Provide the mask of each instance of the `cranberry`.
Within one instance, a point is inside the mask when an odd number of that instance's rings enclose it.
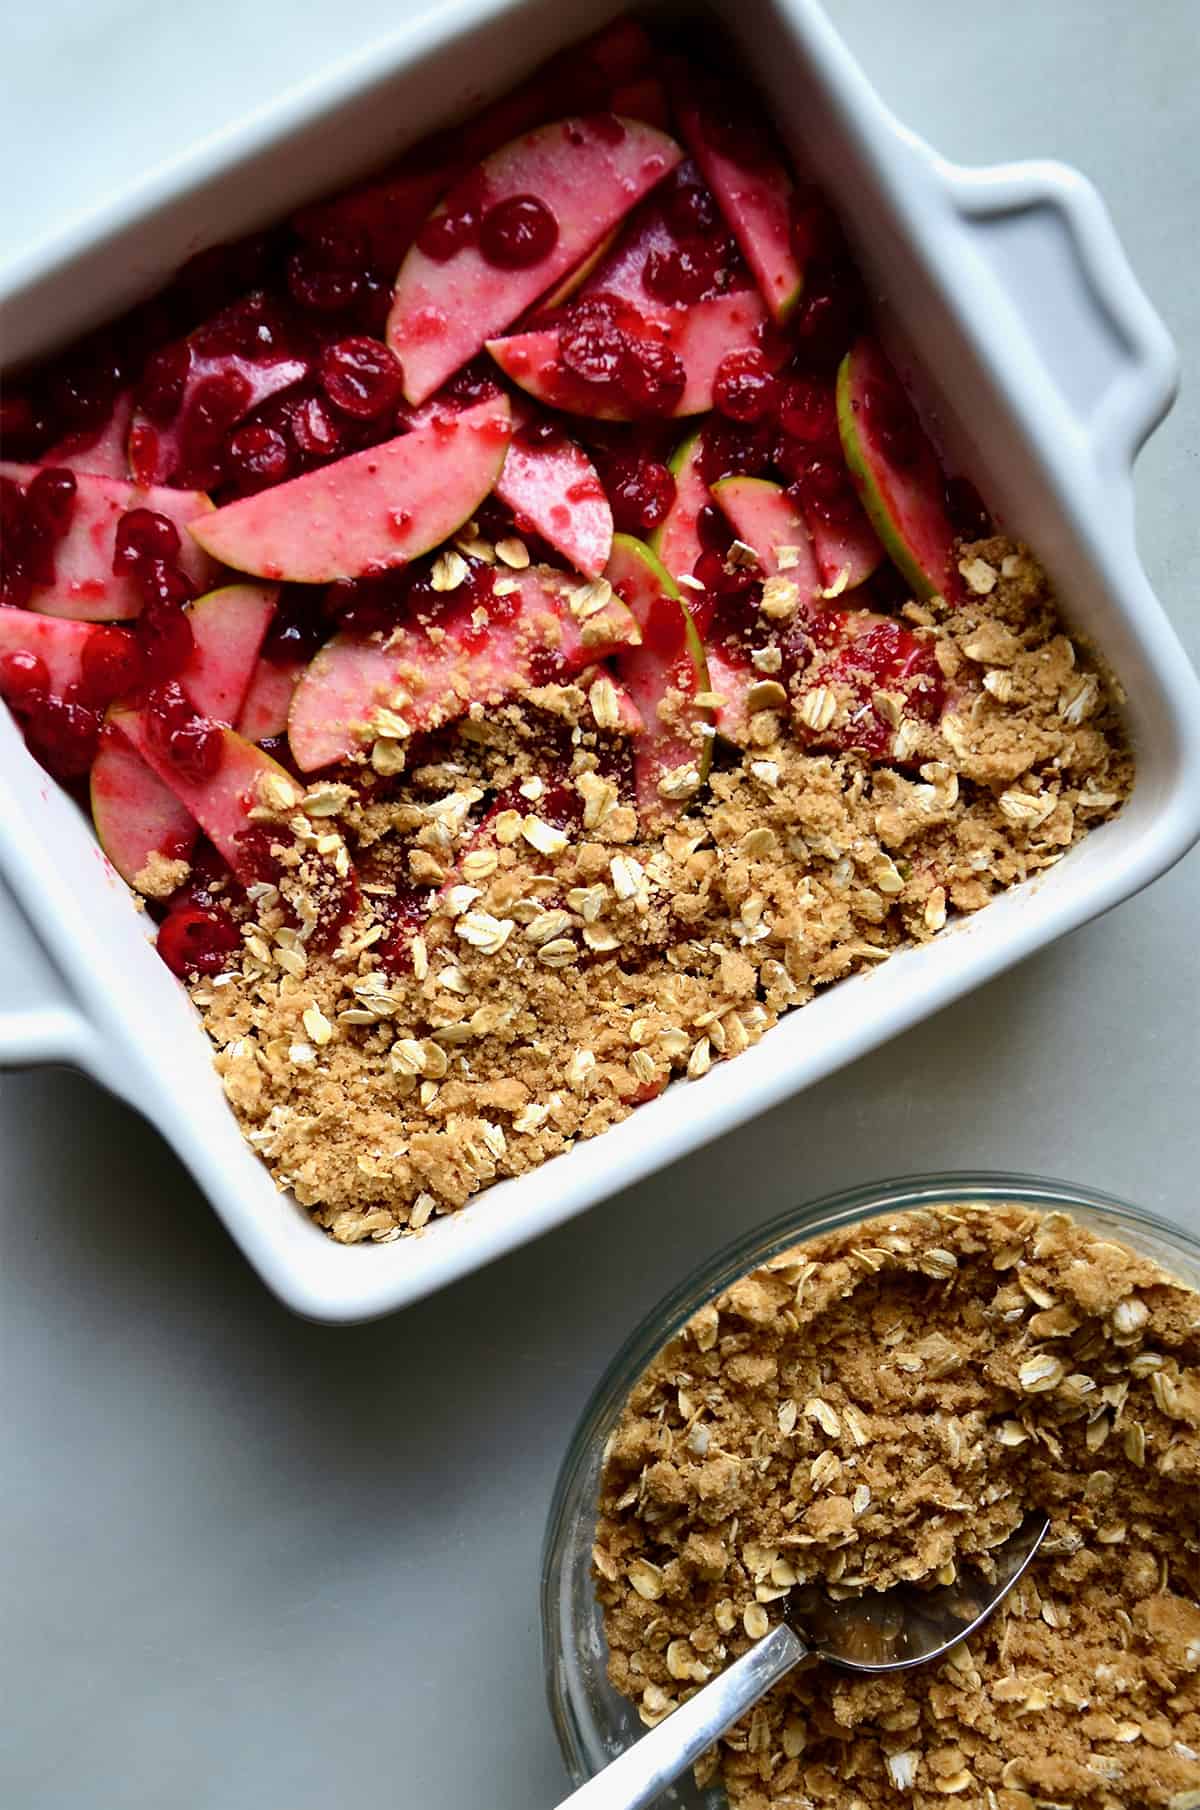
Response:
[[[239,831],[235,838],[238,851],[235,865],[238,878],[244,883],[261,882],[275,883],[280,876],[281,864],[278,857],[272,852],[273,846],[279,839],[278,831],[272,831],[267,825],[256,824]]]
[[[488,400],[500,394],[500,388],[495,380],[494,369],[487,360],[481,358],[473,361],[455,374],[446,384],[443,393],[446,398],[466,406]]]
[[[15,650],[0,656],[0,693],[14,709],[30,709],[44,700],[49,691],[50,681],[49,671],[44,660],[36,653],[23,650]]]
[[[879,449],[892,466],[901,469],[908,469],[920,462],[925,446],[924,435],[906,395],[895,383],[869,385],[863,396],[861,405]]]
[[[718,364],[713,383],[713,403],[720,413],[738,422],[755,422],[762,419],[772,411],[776,395],[776,383],[761,352],[752,349],[728,354]]]
[[[287,354],[289,336],[287,326],[278,308],[265,292],[258,292],[243,298],[194,331],[191,342],[196,351],[211,358],[222,359],[236,357],[253,361],[267,361]]]
[[[447,262],[474,239],[478,223],[470,214],[454,214],[444,211],[432,215],[425,221],[416,237],[416,247],[430,260],[438,264]]]
[[[191,974],[218,974],[229,957],[239,950],[241,943],[239,932],[228,912],[218,904],[204,906],[188,905],[172,908],[159,928],[156,940],[157,951],[171,971],[181,977]]]
[[[859,279],[852,266],[840,263],[814,267],[809,271],[804,294],[793,318],[793,336],[799,360],[810,368],[827,369],[837,364],[855,337],[862,312],[862,297]]]
[[[291,405],[289,421],[292,436],[301,453],[310,458],[325,459],[337,453],[341,445],[342,429],[322,397],[313,395],[300,399]]]
[[[196,587],[179,568],[160,560],[150,559],[138,574],[139,584],[145,604],[158,606],[162,610],[181,611],[196,595]]]
[[[666,416],[674,413],[686,386],[686,373],[682,362],[669,346],[658,340],[631,339],[627,341],[621,364],[621,388],[637,413],[652,416]]]
[[[320,379],[329,401],[343,413],[356,419],[370,420],[397,404],[402,392],[403,374],[400,364],[388,347],[381,342],[364,336],[354,336],[337,342],[324,350],[320,366]]]
[[[944,493],[946,510],[955,534],[966,541],[987,538],[994,531],[991,517],[975,486],[966,477],[956,476],[946,480]]]
[[[224,743],[220,729],[212,722],[196,712],[177,681],[172,680],[160,686],[149,698],[146,713],[147,733],[152,746],[191,784],[201,784],[214,777],[220,766],[224,751]]]
[[[221,442],[228,431],[250,407],[253,400],[253,390],[249,379],[240,371],[228,370],[203,377],[195,387],[181,425],[182,464],[192,473],[201,474],[214,461]]]
[[[292,450],[282,432],[265,424],[252,422],[237,428],[226,441],[223,463],[227,476],[245,493],[255,492],[282,481],[289,475],[293,460]]]
[[[558,421],[546,416],[532,416],[515,431],[514,440],[521,445],[546,450],[562,443],[565,437],[564,430]],[[568,500],[583,500],[580,498],[571,498],[568,492]]]
[[[723,557],[731,542],[732,537],[728,522],[719,508],[715,504],[705,503],[698,512],[696,519],[697,538],[702,549],[714,551]]]
[[[842,251],[842,238],[835,216],[819,191],[810,184],[793,188],[789,201],[789,225],[792,248],[799,264],[805,270],[815,261],[827,263]]]
[[[792,349],[789,339],[777,323],[768,317],[758,323],[753,333],[754,342],[768,370],[773,373],[778,373],[790,359]]]
[[[39,702],[33,712],[28,732],[33,749],[46,767],[59,778],[67,779],[80,777],[88,771],[95,754],[102,721],[96,712],[76,699],[48,696]]]
[[[344,580],[333,583],[324,591],[322,610],[341,630],[366,636],[380,630],[387,631],[394,627],[401,604],[397,578],[390,576],[377,580]],[[420,578],[414,575],[410,590],[419,589]]]
[[[704,427],[698,464],[701,477],[708,486],[728,475],[760,476],[770,463],[771,437],[764,425],[742,426],[711,417]]]
[[[699,301],[720,292],[726,285],[727,271],[732,258],[732,249],[723,239],[683,245],[666,250],[656,247],[648,253],[642,272],[642,286],[655,300],[670,304],[685,304]]]
[[[181,406],[192,362],[192,350],[185,340],[161,348],[152,354],[145,367],[138,390],[138,403],[143,412],[157,425],[166,426],[171,423]]]
[[[329,630],[321,609],[321,593],[316,587],[303,585],[289,585],[282,587],[274,616],[262,648],[263,657],[277,665],[286,665],[297,659],[310,658],[327,638]]]
[[[322,315],[339,313],[350,307],[359,294],[363,278],[358,271],[330,261],[315,247],[295,252],[287,264],[287,286],[292,299],[306,311]]]
[[[156,599],[148,603],[138,621],[137,632],[142,654],[144,683],[159,685],[172,678],[183,669],[194,650],[194,639],[190,623],[180,609]]]
[[[559,238],[558,222],[549,207],[535,196],[522,194],[510,197],[490,208],[483,216],[479,231],[479,248],[486,262],[499,269],[512,270],[525,269],[543,261],[551,254]]]
[[[716,202],[707,188],[696,178],[693,165],[680,165],[664,193],[664,211],[668,224],[679,237],[685,239],[702,238],[712,233],[718,225],[719,216]]]
[[[167,516],[143,506],[125,512],[118,520],[115,536],[112,569],[115,576],[140,576],[148,574],[155,561],[171,565],[180,553],[181,541],[177,527]]]
[[[67,468],[41,468],[34,476],[26,488],[26,506],[28,514],[37,524],[42,533],[52,542],[61,539],[69,528],[74,508],[77,489],[75,473]]]
[[[622,455],[612,462],[606,473],[606,487],[616,530],[643,538],[661,524],[667,515],[675,498],[676,483],[669,469],[659,461],[632,455]]]
[[[595,296],[574,304],[559,331],[558,339],[560,359],[567,369],[585,381],[598,384],[616,382],[620,376],[628,341],[614,305],[606,296]]]
[[[695,575],[708,591],[718,598],[741,597],[762,580],[762,574],[757,564],[731,565],[717,552],[711,549],[702,552],[695,565]]]
[[[829,525],[843,524],[854,517],[858,504],[844,467],[840,463],[825,456],[811,457],[796,481],[789,489],[789,495],[819,520]]]
[[[83,701],[97,708],[104,708],[116,698],[135,692],[143,680],[143,654],[136,637],[130,631],[103,624],[95,628],[83,646],[80,661],[80,693]]]
[[[781,430],[792,439],[804,442],[829,443],[838,441],[838,426],[834,393],[831,385],[803,378],[793,378],[784,385],[778,405],[777,418]]]

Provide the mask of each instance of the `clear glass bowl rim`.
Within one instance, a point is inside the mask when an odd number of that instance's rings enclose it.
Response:
[[[543,1659],[549,1708],[567,1770],[576,1788],[595,1774],[596,1764],[588,1755],[580,1715],[564,1674],[559,1628],[564,1559],[578,1519],[578,1505],[572,1506],[581,1472],[608,1436],[632,1387],[649,1362],[701,1306],[741,1276],[790,1246],[862,1219],[953,1201],[985,1203],[1014,1202],[1047,1211],[1088,1209],[1140,1228],[1200,1267],[1200,1240],[1186,1229],[1121,1198],[1078,1184],[1036,1176],[983,1171],[911,1175],[843,1190],[790,1210],[740,1235],[708,1257],[656,1303],[624,1341],[592,1391],[571,1438],[554,1489],[542,1548],[540,1606]],[[1170,1258],[1155,1252],[1168,1269]]]

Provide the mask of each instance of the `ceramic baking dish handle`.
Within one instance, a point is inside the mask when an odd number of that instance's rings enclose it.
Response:
[[[1052,384],[1067,429],[1102,481],[1124,482],[1136,453],[1171,405],[1178,383],[1178,360],[1171,338],[1134,276],[1103,201],[1087,179],[1065,165],[1041,161],[968,169],[937,159],[940,174],[972,246],[998,284]]]
[[[0,882],[0,1068],[26,1066],[50,1062],[63,1062],[94,1070],[95,1035],[64,980],[50,960],[26,918],[4,885]]]

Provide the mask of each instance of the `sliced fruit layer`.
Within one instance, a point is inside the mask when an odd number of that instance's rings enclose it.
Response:
[[[711,713],[693,700],[708,690],[709,678],[702,641],[672,578],[649,547],[633,537],[617,534],[607,576],[617,594],[627,604],[641,632],[641,646],[617,656],[616,669],[642,718],[643,728],[633,751],[637,808],[645,824],[674,816],[702,786],[712,763]]]
[[[804,508],[802,512],[809,531],[821,581],[826,588],[837,587],[839,595],[852,590],[864,583],[881,565],[885,557],[884,549],[864,510],[847,495],[845,509],[839,511],[839,519],[825,519],[812,508]]]
[[[235,726],[240,734],[253,742],[261,742],[286,733],[292,696],[308,662],[300,658],[279,662],[261,656],[255,664],[247,694]]]
[[[820,588],[820,579],[805,520],[781,487],[760,478],[733,477],[720,480],[712,486],[712,495],[731,524],[738,539],[754,550],[765,579],[780,575],[797,585],[803,605],[813,602]]]
[[[612,511],[595,468],[583,449],[551,424],[522,409],[516,418],[514,434],[496,489],[497,496],[538,535],[562,554],[576,570],[594,579],[603,572],[611,552],[613,529]]]
[[[698,430],[678,447],[668,463],[675,482],[675,496],[665,520],[650,538],[649,544],[676,583],[683,577],[691,575],[702,550],[698,529],[699,512],[710,503],[710,493],[701,471],[701,458],[703,447],[703,430]]]
[[[790,217],[793,182],[762,128],[751,116],[749,104],[738,105],[727,86],[719,85],[688,65],[676,61],[671,67],[669,81],[671,96],[682,134],[754,274],[772,317],[781,322],[792,311],[803,289],[803,272],[793,249]]]
[[[220,729],[221,757],[215,775],[198,783],[186,777],[159,752],[149,732],[144,712],[119,710],[110,717],[111,728],[123,737],[153,772],[168,787],[217,848],[239,879],[247,882],[261,878],[256,839],[246,834],[254,829],[249,812],[262,804],[262,782],[274,778],[285,790],[283,795],[299,797],[294,779],[265,752],[230,729]]]
[[[188,612],[193,638],[193,650],[179,678],[183,691],[201,714],[229,726],[239,719],[255,669],[260,649],[274,613],[278,592],[274,585],[236,584],[220,588],[195,601]]]
[[[556,122],[512,142],[487,159],[458,185],[422,229],[397,275],[387,341],[403,366],[407,400],[419,404],[566,274],[680,160],[680,148],[664,134],[643,123],[604,115]]]
[[[837,382],[838,424],[847,465],[863,505],[887,553],[921,599],[940,593],[950,602],[959,599],[962,587],[955,560],[955,534],[945,507],[943,474],[937,455],[895,373],[875,340],[860,338],[841,362]]]
[[[381,733],[403,739],[404,734],[435,728],[464,714],[475,703],[490,707],[524,687],[568,678],[583,666],[639,639],[636,624],[623,604],[546,568],[532,568],[501,582],[514,588],[484,598],[474,588],[459,601],[453,592],[435,620],[417,620],[395,629],[387,642],[338,635],[316,656],[296,689],[288,722],[292,753],[301,771],[314,771],[368,747]],[[380,731],[377,715],[381,707],[391,714]]]
[[[154,871],[164,863],[189,858],[199,832],[191,813],[153,771],[119,730],[105,730],[90,775],[90,796],[93,821],[100,844],[113,867],[131,885],[153,897],[159,890]]]
[[[620,383],[581,377],[563,360],[560,328],[544,328],[488,342],[487,349],[511,381],[548,406],[577,415],[606,420],[628,420],[649,412],[685,418],[711,408],[716,369],[729,353],[753,348],[756,330],[765,317],[762,302],[753,291],[740,291],[706,300],[672,313],[668,324],[645,316],[630,322],[625,338],[633,344],[635,359],[639,343],[672,356],[681,365],[682,391],[668,408],[642,410]]]
[[[54,549],[54,583],[34,587],[28,607],[45,614],[87,621],[115,621],[136,617],[142,610],[142,595],[134,578],[114,575],[112,569],[116,527],[122,515],[137,508],[149,509],[168,518],[181,532],[180,568],[199,591],[209,589],[216,574],[212,559],[182,531],[212,505],[203,493],[158,487],[140,489],[130,483],[78,471],[69,527]],[[39,470],[37,466],[0,462],[0,474],[25,487]]]
[[[373,575],[404,564],[441,542],[464,522],[496,484],[508,447],[512,424],[507,399],[500,396],[454,416],[439,416],[430,425],[229,505],[189,524],[192,535],[212,556],[237,569],[270,579],[318,584]]]
[[[127,443],[133,410],[132,393],[127,390],[119,393],[106,421],[95,432],[80,431],[62,440],[44,454],[40,463],[51,468],[64,468],[127,481],[130,475],[127,453]]]

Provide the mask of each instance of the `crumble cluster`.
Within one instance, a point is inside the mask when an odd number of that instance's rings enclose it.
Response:
[[[797,1581],[852,1595],[905,1580],[969,1578],[1033,1507],[1050,1513],[1051,1529],[1031,1568],[986,1626],[937,1665],[886,1678],[860,1679],[808,1660],[702,1759],[698,1782],[723,1784],[733,1810],[1093,1810],[1198,1810],[1200,1792],[1200,1295],[1130,1249],[1096,1235],[1064,1215],[1011,1206],[963,1205],[873,1219],[787,1251],[703,1306],[634,1387],[605,1455],[593,1562],[615,1683],[650,1726],[767,1631]]]
[[[336,784],[322,781],[263,807],[290,828],[285,887],[257,886],[241,961],[193,986],[228,1097],[253,1148],[337,1240],[388,1239],[413,1232],[500,1177],[517,1175],[616,1122],[678,1075],[696,1080],[831,982],[875,964],[1053,864],[1090,828],[1117,812],[1132,786],[1132,765],[1106,678],[1062,630],[1044,573],[1024,550],[997,538],[963,549],[966,603],[907,604],[903,616],[933,637],[949,703],[936,726],[906,713],[904,695],[875,694],[874,706],[895,729],[890,756],[852,749],[857,696],[824,686],[791,696],[778,680],[752,688],[747,745],[734,764],[719,753],[708,788],[663,830],[651,835],[626,799],[619,711],[611,680],[595,670],[579,684],[536,688],[497,711],[476,707],[421,765],[379,719],[370,759]],[[359,909],[327,955],[308,943],[320,911],[304,894],[329,861],[360,879]],[[397,887],[427,889],[432,908],[403,963],[384,963]]]

